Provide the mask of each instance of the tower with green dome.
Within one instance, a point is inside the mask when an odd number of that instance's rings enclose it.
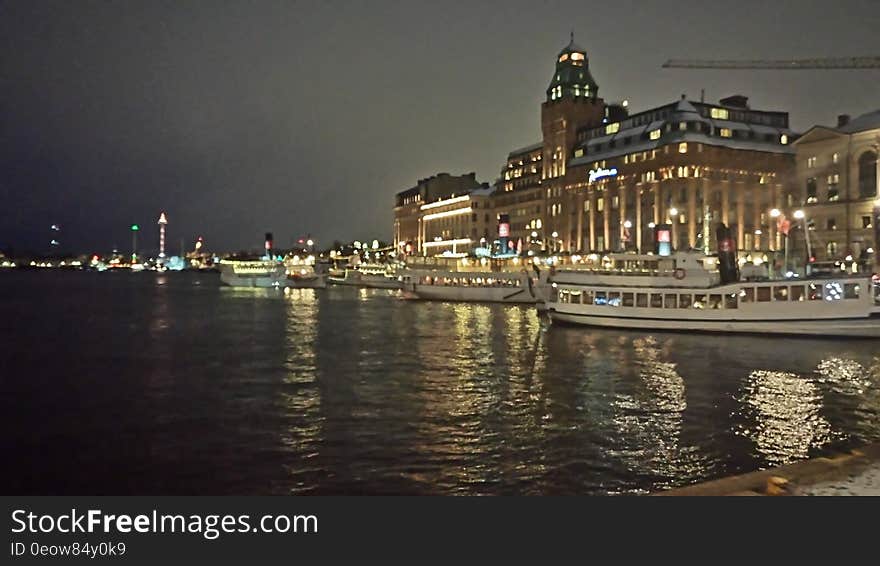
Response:
[[[558,53],[554,74],[546,91],[547,101],[551,102],[566,98],[581,99],[579,98],[597,99],[599,87],[589,71],[589,61],[586,50],[576,44],[572,33],[570,42]]]

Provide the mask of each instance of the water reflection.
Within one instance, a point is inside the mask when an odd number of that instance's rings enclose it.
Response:
[[[831,426],[821,413],[822,403],[821,393],[813,382],[793,373],[778,371],[756,370],[751,372],[742,398],[743,410],[750,418],[751,424],[741,430],[741,434],[751,439],[755,444],[758,452],[769,466],[782,465],[808,456],[811,449],[820,448],[832,440]]]
[[[208,276],[181,274],[148,277],[76,279],[71,273],[66,296],[33,283],[16,285],[16,290],[35,288],[26,314],[0,304],[9,319],[21,320],[19,328],[0,337],[13,346],[5,376],[16,403],[3,405],[11,421],[30,424],[13,438],[18,452],[32,454],[55,451],[59,456],[42,470],[36,457],[27,471],[27,485],[50,486],[59,469],[74,460],[81,474],[70,480],[70,492],[109,490],[116,493],[372,493],[573,494],[642,492],[750,470],[880,439],[880,357],[874,343],[629,332],[550,326],[531,309],[516,306],[407,301],[388,291],[345,288],[288,291],[221,288]],[[29,351],[21,337],[50,340],[52,347],[68,353],[62,365],[20,353]]]

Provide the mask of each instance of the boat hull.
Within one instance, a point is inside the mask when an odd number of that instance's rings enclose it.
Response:
[[[283,266],[260,273],[236,273],[235,269],[230,265],[225,264],[221,266],[220,275],[220,280],[222,284],[233,287],[254,288],[282,288],[286,286],[286,272]]]
[[[630,317],[588,314],[572,312],[561,312],[551,307],[548,314],[552,322],[566,324],[619,329],[657,331],[792,335],[823,337],[847,337],[880,338],[880,315],[855,318],[825,319],[757,320],[697,320]]]
[[[318,275],[313,277],[294,277],[288,276],[286,282],[286,286],[290,288],[309,289],[325,289],[327,286],[327,279],[326,275]]]
[[[535,304],[539,302],[538,298],[530,293],[528,287],[474,287],[431,285],[414,284],[410,292],[418,298],[429,300],[468,302],[491,302],[521,304]]]

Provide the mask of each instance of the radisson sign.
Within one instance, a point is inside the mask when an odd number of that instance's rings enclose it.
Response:
[[[616,177],[618,173],[617,168],[606,169],[604,168],[598,168],[589,171],[589,182],[593,182],[599,180],[610,177]]]

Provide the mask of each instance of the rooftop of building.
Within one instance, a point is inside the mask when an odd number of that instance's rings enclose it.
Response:
[[[849,134],[861,132],[876,129],[880,129],[880,110],[875,110],[875,111],[867,113],[850,120],[844,125],[841,127],[837,128],[838,131]]]
[[[621,120],[586,129],[581,133],[585,139],[575,147],[584,150],[584,155],[570,161],[572,166],[620,156],[631,153],[652,150],[670,143],[691,142],[724,147],[732,149],[791,154],[795,151],[787,144],[796,136],[788,127],[788,114],[784,112],[754,110],[747,106],[745,97],[736,96],[723,99],[719,104],[691,101],[686,98],[658,107],[627,116]],[[687,124],[686,130],[679,130],[682,123]],[[726,136],[720,136],[722,130],[729,130]]]

